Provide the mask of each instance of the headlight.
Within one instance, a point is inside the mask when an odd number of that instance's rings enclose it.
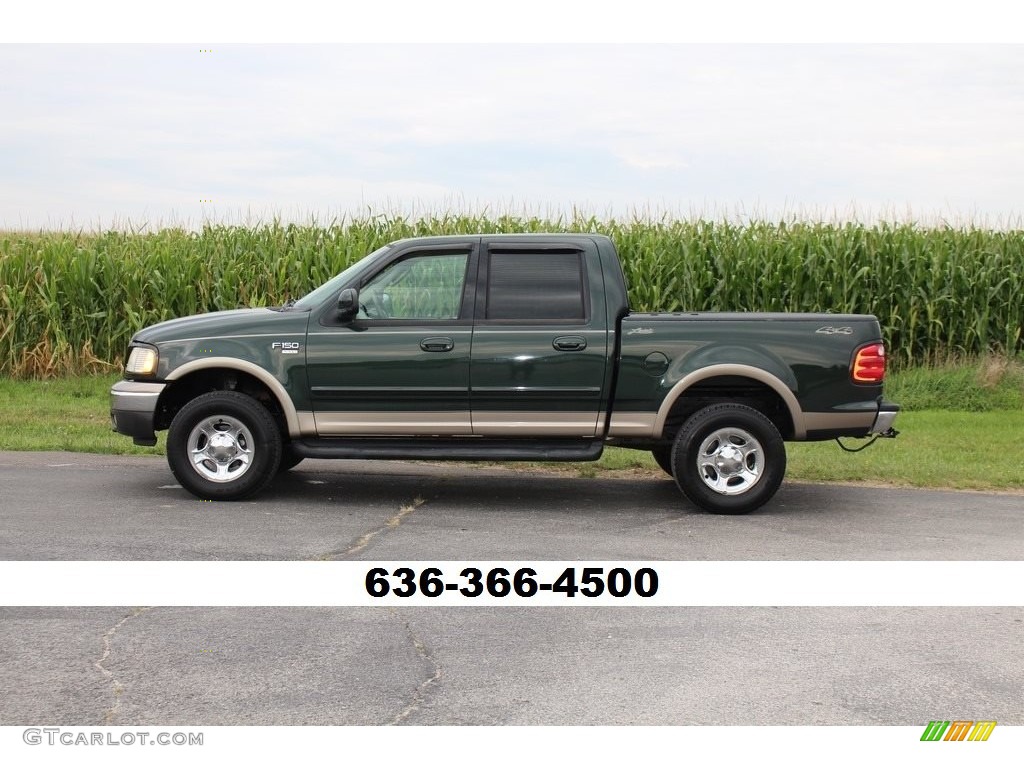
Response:
[[[152,375],[157,371],[158,357],[156,350],[144,347],[133,347],[130,352],[126,368],[127,373],[138,375]]]

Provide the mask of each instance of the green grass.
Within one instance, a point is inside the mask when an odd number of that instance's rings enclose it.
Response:
[[[636,310],[707,310],[852,312],[878,315],[893,359],[903,366],[992,351],[1015,354],[1024,350],[1024,232],[880,223],[876,225],[785,222],[733,223],[669,219],[616,221],[585,217],[544,219],[512,216],[428,215],[418,219],[372,214],[360,219],[302,226],[273,223],[250,227],[210,225],[197,232],[171,228],[150,232],[0,232],[0,375],[32,377],[115,370],[133,331],[158,321],[200,312],[279,303],[304,294],[378,246],[395,239],[417,235],[555,231],[597,232],[611,236],[619,250]]]
[[[1020,436],[1024,434],[1024,413],[996,411],[977,413],[939,411],[902,413],[897,422],[901,434],[894,440],[880,440],[865,451],[855,454],[844,453],[834,443],[814,444],[788,444],[787,449],[789,461],[787,476],[791,479],[818,482],[880,483],[920,487],[1020,491],[1024,491],[1024,463],[1019,450]],[[845,441],[849,446],[859,441]]]
[[[163,433],[157,433],[161,438],[157,447],[136,447],[129,438],[111,431],[109,412],[109,388],[120,377],[98,376],[84,376],[40,381],[17,381],[0,379],[0,450],[30,451],[49,450],[118,454],[163,454]]]
[[[979,360],[955,362],[897,370],[887,376],[885,385],[886,397],[900,404],[903,409],[911,411],[941,410],[952,411],[1024,411],[1024,360],[1001,357],[987,357]]]
[[[887,385],[888,396],[905,407],[896,424],[902,434],[895,440],[880,440],[862,453],[844,453],[834,443],[788,444],[788,479],[815,482],[856,482],[928,487],[1024,491],[1024,463],[1020,450],[1020,436],[1024,434],[1024,370],[1019,363],[993,360],[976,363],[904,371],[891,377]],[[58,450],[121,454],[163,454],[164,433],[157,433],[161,441],[154,448],[135,447],[129,438],[110,432],[108,391],[116,376],[89,376],[43,381],[0,380],[0,450]],[[530,465],[589,477],[606,474],[634,474],[664,476],[649,453],[610,447],[598,463]]]

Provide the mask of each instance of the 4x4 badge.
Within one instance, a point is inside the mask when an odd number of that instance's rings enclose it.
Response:
[[[829,326],[825,326],[816,330],[815,333],[819,334],[836,335],[834,334],[851,335],[853,331],[852,327],[846,326],[839,327]]]

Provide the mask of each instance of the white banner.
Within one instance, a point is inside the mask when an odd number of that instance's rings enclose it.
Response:
[[[1024,606],[1024,562],[958,561],[843,561],[732,561],[692,562],[624,561],[573,562],[505,561],[307,562],[112,561],[0,562],[0,606],[426,606],[901,606]]]

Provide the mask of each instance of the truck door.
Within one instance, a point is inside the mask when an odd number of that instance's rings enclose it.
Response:
[[[604,303],[603,279],[596,247],[589,240],[549,242],[533,239],[485,238],[482,244],[475,305],[470,380],[473,435],[510,436],[593,437],[602,430],[607,403],[607,378],[611,344]]]
[[[363,278],[359,287],[359,312],[354,320],[343,323],[332,320],[336,313],[327,312],[310,327],[307,342],[307,368],[310,393],[317,433],[322,436],[363,435],[470,435],[469,372],[476,259],[476,243],[462,245],[414,246],[397,252],[370,275]]]

